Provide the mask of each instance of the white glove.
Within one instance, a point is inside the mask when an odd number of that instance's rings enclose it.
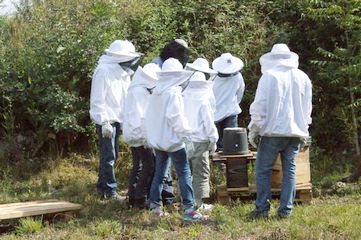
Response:
[[[312,141],[310,136],[306,137],[300,137],[301,144],[300,145],[300,151],[302,152],[307,150],[311,144]]]
[[[217,146],[216,142],[210,141],[208,146],[208,150],[209,150],[211,155],[214,154],[217,148]]]
[[[113,132],[113,128],[111,124],[108,122],[106,122],[102,124],[102,137],[105,138],[110,138],[111,140]]]
[[[255,148],[257,149],[259,140],[259,133],[255,131],[250,130],[252,131],[249,132],[248,139],[249,143]]]

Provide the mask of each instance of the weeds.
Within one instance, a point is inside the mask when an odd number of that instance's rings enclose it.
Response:
[[[250,221],[247,216],[254,207],[254,201],[243,202],[236,200],[227,205],[214,204],[214,209],[207,224],[184,224],[181,217],[181,212],[173,211],[168,218],[157,220],[146,210],[140,211],[128,209],[124,206],[101,200],[96,193],[95,188],[97,177],[97,161],[95,157],[87,156],[73,155],[69,158],[54,160],[49,167],[25,180],[19,180],[11,174],[11,169],[2,169],[0,202],[5,203],[40,199],[55,198],[62,199],[82,204],[83,207],[70,222],[59,222],[43,224],[41,219],[28,218],[20,220],[14,231],[0,236],[5,239],[358,239],[361,235],[359,228],[361,207],[360,192],[360,184],[347,185],[336,193],[330,193],[325,190],[330,187],[333,180],[337,179],[337,175],[325,175],[316,184],[320,189],[320,197],[313,200],[311,204],[296,205],[291,219],[281,220],[275,218],[278,200],[272,201],[271,219],[267,220]],[[222,181],[222,173],[217,173],[220,178],[212,180]],[[215,167],[212,171],[222,171]],[[118,181],[125,181],[122,176]]]
[[[32,234],[40,232],[43,228],[42,219],[27,218],[23,218],[19,220],[19,224],[16,228],[16,233],[20,235]]]

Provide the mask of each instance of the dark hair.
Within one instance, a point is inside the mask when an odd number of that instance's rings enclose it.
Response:
[[[165,61],[169,58],[174,58],[178,59],[183,66],[184,67],[188,61],[189,59],[189,50],[174,40],[165,45],[160,54],[160,58],[164,61]]]

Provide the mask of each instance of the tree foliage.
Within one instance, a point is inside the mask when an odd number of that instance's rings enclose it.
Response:
[[[245,67],[242,71],[246,84],[246,93],[241,105],[243,111],[240,117],[241,126],[245,127],[249,120],[248,109],[252,101],[260,74],[259,57],[270,49],[275,42],[286,42],[300,57],[300,68],[310,75],[314,88],[314,100],[313,125],[311,129],[314,142],[319,148],[332,152],[341,149],[351,149],[355,141],[354,136],[355,129],[352,118],[351,105],[355,109],[356,122],[360,124],[360,23],[360,0],[334,0],[330,1],[312,0],[278,0],[274,1],[260,0],[227,1],[223,0],[174,1],[168,0],[136,0],[132,1],[118,0],[34,0],[31,5],[21,5],[17,14],[9,18],[0,18],[0,138],[0,159],[17,159],[26,158],[50,152],[58,154],[68,150],[80,149],[88,151],[91,144],[94,128],[88,116],[90,83],[93,70],[99,57],[107,46],[115,39],[127,39],[133,42],[138,50],[147,54],[143,63],[149,62],[169,40],[179,37],[184,38],[190,44],[192,60],[201,55],[211,61],[225,51],[241,58],[245,63]],[[350,102],[350,93],[353,93],[354,101]]]

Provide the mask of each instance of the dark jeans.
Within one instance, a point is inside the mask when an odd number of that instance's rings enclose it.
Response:
[[[97,187],[97,191],[104,196],[110,196],[116,193],[117,184],[114,172],[114,165],[118,155],[119,148],[119,144],[118,142],[121,132],[119,123],[112,123],[113,131],[112,138],[103,138],[102,135],[101,125],[96,125],[96,129],[99,141],[100,159],[98,177]]]
[[[132,157],[132,161],[133,165],[132,170],[130,176],[128,189],[129,201],[130,204],[144,204],[149,197],[149,193],[154,173],[154,166],[155,158],[153,154],[151,149],[142,146],[138,147],[131,147]]]
[[[171,205],[175,202],[175,198],[173,186],[172,182],[173,182],[172,176],[171,173],[171,163],[170,159],[168,159],[169,163],[168,167],[167,165],[167,170],[163,179],[163,182],[162,187],[163,185],[161,196],[162,194],[162,199],[163,205]]]
[[[191,172],[189,162],[187,158],[186,152],[184,148],[183,148],[175,152],[167,152],[156,150],[156,159],[155,172],[150,192],[150,208],[152,209],[158,207],[162,205],[162,198],[161,194],[165,177],[170,165],[170,159],[173,162],[179,181],[180,192],[182,201],[182,208],[186,209],[194,206],[194,198],[193,193]]]
[[[218,122],[215,122],[216,127],[217,127],[219,138],[217,142],[217,147],[218,149],[222,149],[223,147],[223,132],[224,128],[230,128],[237,127],[238,125],[238,115],[232,115]]]

